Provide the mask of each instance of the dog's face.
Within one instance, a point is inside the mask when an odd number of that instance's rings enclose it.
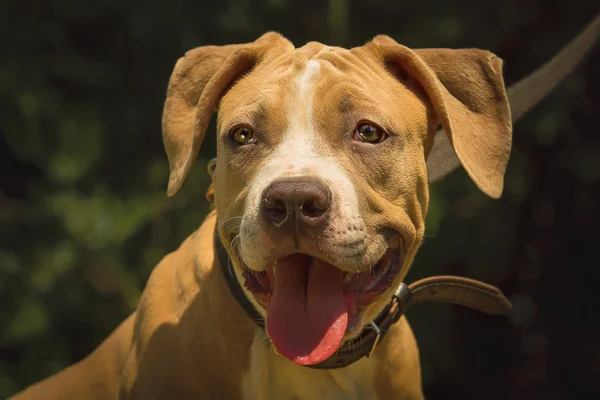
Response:
[[[510,119],[499,64],[488,52],[449,53],[445,50],[423,50],[418,54],[382,36],[364,46],[349,50],[312,43],[297,49],[279,35],[269,33],[250,45],[205,48],[180,60],[172,77],[164,117],[165,142],[171,163],[170,194],[177,190],[194,158],[213,107],[218,109],[217,132],[217,164],[214,179],[219,235],[232,260],[237,277],[267,321],[267,333],[281,354],[300,364],[314,364],[329,358],[344,341],[358,334],[389,303],[390,295],[403,279],[422,240],[428,201],[428,184],[426,158],[439,123],[447,130],[461,161],[476,183],[491,196],[499,196],[510,145]]]
[[[414,80],[400,86],[393,76],[376,63],[356,52],[312,44],[279,57],[271,63],[261,65],[235,84],[221,100],[218,119],[218,152],[216,174],[216,202],[223,241],[229,244],[237,268],[264,310],[277,314],[277,302],[293,301],[278,292],[279,279],[295,279],[298,285],[308,286],[306,295],[309,302],[313,271],[328,269],[339,276],[325,289],[330,297],[337,290],[337,300],[322,296],[315,300],[315,307],[324,307],[329,300],[331,308],[338,307],[323,323],[329,323],[337,318],[346,318],[345,337],[359,333],[365,322],[372,320],[390,297],[386,292],[399,284],[421,240],[427,203],[427,177],[424,154],[424,138],[436,125],[422,92]],[[267,326],[275,345],[294,334],[303,335],[302,326],[314,323],[309,319],[293,318],[294,313],[316,313],[308,305],[305,311],[299,304],[286,306],[282,316],[267,315]],[[290,328],[278,339],[279,328],[273,326],[278,316]],[[291,294],[295,287],[286,287],[287,295],[303,302],[304,294]],[[388,90],[393,85],[399,86],[397,91]]]

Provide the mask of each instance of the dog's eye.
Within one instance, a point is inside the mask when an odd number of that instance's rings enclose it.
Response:
[[[375,125],[370,123],[360,123],[356,128],[353,136],[353,140],[368,143],[375,144],[383,142],[387,137],[387,135],[382,129]]]
[[[253,143],[256,141],[254,134],[251,128],[244,126],[240,126],[235,128],[231,131],[230,135],[233,141],[238,145],[245,145]]]

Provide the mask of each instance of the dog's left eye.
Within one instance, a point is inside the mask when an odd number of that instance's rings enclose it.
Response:
[[[353,137],[353,140],[367,143],[376,144],[383,142],[387,138],[387,134],[382,129],[375,125],[370,123],[360,123],[355,129]]]
[[[231,131],[230,135],[233,141],[238,145],[245,145],[253,143],[256,141],[254,134],[251,128],[244,126],[240,126],[235,128]]]

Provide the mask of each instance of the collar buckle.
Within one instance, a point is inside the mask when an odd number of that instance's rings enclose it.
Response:
[[[402,282],[393,294],[391,302],[387,312],[392,313],[392,323],[397,322],[407,309],[409,304],[411,292],[409,286]],[[376,334],[375,338],[367,356],[369,358],[372,356],[383,335],[381,328],[377,325],[375,321],[371,321],[368,325]]]
[[[398,309],[394,316],[394,322],[397,322],[400,317],[405,313],[408,308],[410,304],[411,298],[411,290],[409,286],[404,283],[401,283],[392,296],[392,302],[395,302]]]

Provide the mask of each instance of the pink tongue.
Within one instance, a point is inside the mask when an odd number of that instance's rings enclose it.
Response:
[[[268,306],[267,321],[267,332],[279,353],[296,363],[304,365],[316,364],[327,359],[333,355],[340,345],[348,324],[348,313],[344,298],[342,276],[340,270],[320,260],[314,259],[311,266],[308,255],[295,254],[277,261],[272,297]]]

